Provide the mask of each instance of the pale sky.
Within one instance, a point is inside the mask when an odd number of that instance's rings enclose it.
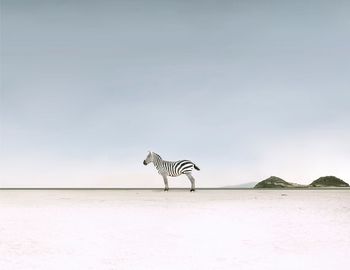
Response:
[[[262,180],[273,174],[291,182],[308,183],[323,175],[335,175],[350,183],[350,1],[257,1],[160,1],[67,1],[1,0],[0,175],[0,187],[163,187],[163,181],[154,168],[141,165],[149,149],[155,151],[167,160],[191,159],[200,167],[202,171],[194,173],[198,187],[216,187]],[[171,178],[169,186],[190,187],[187,177]]]

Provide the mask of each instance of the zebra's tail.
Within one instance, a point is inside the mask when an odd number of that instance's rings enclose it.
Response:
[[[194,168],[199,171],[201,169],[195,164],[194,163]]]

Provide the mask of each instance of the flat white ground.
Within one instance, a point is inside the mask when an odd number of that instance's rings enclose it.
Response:
[[[99,269],[133,270],[200,269],[279,269],[318,269],[350,269],[350,191],[328,190],[317,191],[313,190],[231,190],[225,191],[199,190],[194,193],[188,191],[174,190],[167,193],[160,191],[4,191],[0,192],[0,269],[46,269]]]

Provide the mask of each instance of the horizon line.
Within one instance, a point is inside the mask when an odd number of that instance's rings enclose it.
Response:
[[[196,190],[339,190],[350,189],[350,187],[304,187],[298,188],[300,187],[294,188],[296,187],[280,188],[253,188],[255,187],[247,188],[236,188],[212,187],[204,188],[196,188]],[[115,191],[121,190],[119,191],[128,190],[152,190],[156,191],[160,190],[164,190],[164,188],[102,188],[104,187],[98,188],[65,188],[61,187],[51,188],[19,188],[9,187],[7,188],[0,188],[0,192],[2,190],[117,190]],[[189,190],[189,188],[171,188],[168,190]]]

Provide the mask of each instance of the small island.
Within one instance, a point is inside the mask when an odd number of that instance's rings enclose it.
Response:
[[[314,187],[349,187],[349,184],[342,180],[334,176],[324,176],[326,177],[321,177],[311,183],[309,186]]]
[[[295,183],[288,182],[280,178],[275,176],[271,176],[271,177],[257,183],[254,187],[255,188],[313,188],[318,187],[316,188],[335,187],[349,187],[349,184],[342,180],[334,176],[329,176],[321,177],[311,183],[311,184],[307,185],[303,185]]]

